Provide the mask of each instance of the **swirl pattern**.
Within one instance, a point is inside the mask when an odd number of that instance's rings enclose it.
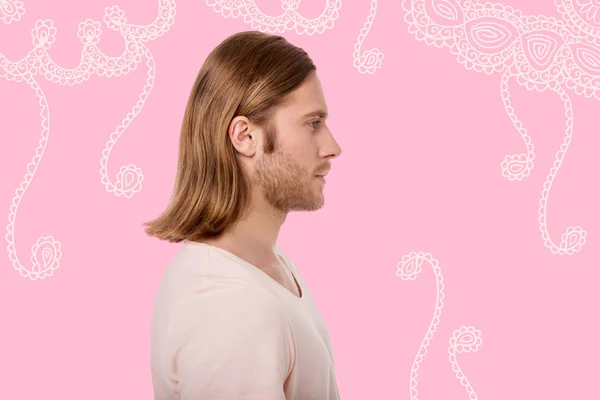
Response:
[[[332,29],[336,20],[339,18],[339,11],[342,5],[342,0],[325,0],[325,8],[316,19],[309,19],[301,15],[297,10],[301,0],[281,0],[283,13],[275,17],[266,14],[256,5],[255,0],[206,0],[206,4],[216,12],[221,14],[225,18],[242,18],[245,23],[249,23],[252,28],[266,33],[281,34],[287,31],[295,30],[300,35],[304,34],[311,35],[316,33],[321,34],[327,29]]]
[[[353,57],[354,61],[353,66],[362,74],[374,74],[376,70],[382,66],[384,55],[378,48],[373,48],[361,53],[361,48],[364,41],[371,28],[376,14],[377,6],[377,0],[372,0],[368,18],[360,32],[356,43],[354,47]]]
[[[397,264],[397,270],[396,275],[403,280],[415,280],[418,274],[422,272],[423,261],[427,261],[433,269],[436,279],[436,303],[434,313],[427,332],[423,339],[418,352],[415,358],[411,369],[410,382],[410,396],[411,400],[416,400],[418,397],[417,381],[419,368],[423,360],[435,332],[440,322],[441,312],[444,305],[444,287],[443,278],[439,264],[430,254],[422,252],[411,252],[410,254],[403,256],[402,260]]]
[[[35,77],[42,76],[47,80],[64,86],[82,84],[94,75],[109,77],[116,77],[126,75],[137,68],[144,58],[148,72],[146,83],[133,109],[111,135],[102,154],[100,165],[101,182],[108,192],[129,198],[142,189],[143,175],[141,169],[133,164],[122,166],[113,182],[107,173],[107,166],[110,154],[119,138],[141,110],[153,86],[154,80],[154,58],[145,43],[156,39],[164,34],[174,24],[175,10],[175,0],[158,0],[158,17],[148,25],[138,25],[128,24],[123,10],[117,6],[106,7],[103,20],[107,27],[120,33],[125,41],[125,50],[119,57],[106,56],[98,47],[102,31],[100,22],[88,18],[78,25],[77,35],[83,45],[81,60],[77,67],[69,69],[61,67],[52,60],[49,51],[55,41],[57,30],[51,19],[37,20],[31,32],[33,49],[20,60],[11,62],[0,52],[0,77],[11,81],[27,83],[37,95],[41,109],[41,139],[32,160],[27,166],[27,173],[15,193],[9,212],[6,239],[8,244],[7,249],[14,268],[24,277],[28,277],[33,280],[50,276],[59,265],[61,254],[61,243],[50,236],[40,237],[31,250],[32,267],[26,268],[20,261],[16,251],[14,234],[17,211],[23,197],[32,180],[42,158],[49,136],[49,110],[46,98]],[[25,11],[22,2],[15,0],[0,0],[0,19],[6,23],[18,22]]]
[[[452,336],[449,341],[448,353],[451,366],[461,384],[467,391],[470,400],[477,400],[478,398],[473,388],[464,374],[458,365],[456,358],[457,353],[476,352],[482,344],[481,331],[471,326],[461,326],[460,328],[454,331]]]
[[[556,0],[556,6],[563,19],[541,16],[528,16],[514,8],[495,3],[480,3],[470,0],[404,0],[402,4],[409,32],[429,46],[448,48],[467,69],[488,74],[501,73],[501,95],[507,113],[524,142],[525,152],[507,155],[500,164],[502,175],[512,181],[520,181],[529,176],[534,166],[535,154],[531,139],[512,107],[508,85],[511,78],[529,90],[541,91],[552,90],[562,99],[566,109],[566,123],[564,143],[556,154],[554,164],[546,178],[542,191],[539,213],[540,229],[544,246],[554,254],[569,255],[579,252],[586,241],[586,231],[578,226],[568,227],[558,243],[549,236],[546,211],[550,188],[564,159],[572,137],[572,106],[565,89],[570,89],[580,96],[600,98],[600,4],[595,0]]]
[[[24,3],[18,0],[2,0],[0,3],[0,20],[7,24],[19,21],[25,13]]]
[[[425,261],[432,267],[436,280],[436,301],[433,316],[426,334],[423,339],[413,363],[410,376],[410,396],[411,400],[418,400],[418,371],[422,363],[434,334],[440,323],[440,319],[445,298],[443,277],[438,260],[434,259],[431,254],[422,252],[412,252],[402,257],[396,268],[396,275],[403,280],[414,280],[423,271],[423,264]],[[453,369],[467,390],[471,400],[475,400],[476,396],[462,373],[457,372],[458,367],[455,361],[455,353],[471,351],[475,351],[481,343],[481,332],[473,330],[471,327],[461,327],[460,330],[456,331],[450,341],[450,347],[449,351],[451,354],[450,360]],[[471,337],[475,339],[470,340]]]

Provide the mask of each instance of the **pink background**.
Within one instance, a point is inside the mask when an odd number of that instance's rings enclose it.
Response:
[[[341,399],[525,399],[598,398],[599,325],[597,321],[600,247],[600,193],[597,186],[600,111],[600,62],[600,46],[594,36],[577,38],[589,50],[578,61],[587,65],[589,89],[585,93],[568,79],[565,62],[551,46],[581,32],[559,12],[572,9],[592,26],[600,27],[600,2],[591,0],[533,1],[502,0],[504,6],[519,7],[521,29],[536,16],[553,23],[541,26],[520,60],[523,74],[533,57],[559,73],[548,85],[528,86],[513,76],[507,84],[515,114],[531,137],[535,155],[530,176],[511,180],[501,174],[504,157],[525,152],[525,144],[506,111],[501,93],[502,61],[497,71],[479,72],[452,53],[453,30],[447,43],[424,41],[410,30],[401,1],[345,1],[328,28],[308,34],[289,27],[281,33],[291,42],[306,49],[316,63],[332,117],[329,125],[344,151],[327,178],[325,208],[313,213],[291,213],[278,242],[300,269],[328,325],[332,338]],[[25,14],[13,20],[0,5],[0,206],[8,232],[0,262],[0,341],[2,398],[13,399],[152,399],[149,357],[150,326],[155,290],[163,270],[180,247],[146,237],[140,224],[161,213],[170,196],[175,173],[179,130],[188,92],[207,53],[234,31],[268,28],[224,16],[201,0],[153,1],[114,0],[70,1],[24,0]],[[38,20],[50,20],[58,31],[46,54],[61,68],[76,68],[83,56],[77,25],[89,18],[101,26],[98,50],[114,58],[126,51],[124,35],[106,26],[104,9],[117,5],[123,10],[128,24],[147,25],[158,19],[165,31],[150,40],[135,42],[147,47],[154,62],[147,99],[126,130],[117,130],[143,93],[150,72],[145,57],[129,73],[108,77],[91,65],[89,79],[75,84],[52,80],[39,70],[30,72],[38,94],[24,81],[16,82],[5,61],[17,62],[34,50],[31,33]],[[491,19],[478,25],[449,21],[474,4],[452,0],[426,1],[431,19],[421,18],[419,24],[443,23],[469,32],[473,49],[498,46],[516,53],[520,33],[490,16],[492,5],[481,6]],[[573,122],[572,140],[555,178],[548,199],[545,224],[551,243],[544,240],[538,213],[543,187],[567,132],[564,99],[570,99]],[[47,103],[49,120],[48,141],[28,189],[19,195],[19,208],[11,207],[44,134],[39,96]],[[121,167],[133,164],[142,171],[142,188],[132,182],[126,192],[111,191]],[[295,12],[308,19],[318,17],[326,1],[303,1]],[[569,225],[584,230],[566,252],[555,254]],[[282,6],[275,0],[257,0],[256,4],[265,14],[280,15]],[[355,63],[353,50],[359,40],[362,53],[373,49],[374,59]],[[30,257],[39,237],[42,243],[35,253],[41,274]],[[38,47],[39,65],[50,62]],[[101,161],[107,164],[106,180],[100,173]],[[170,20],[168,7],[176,6],[175,20]]]

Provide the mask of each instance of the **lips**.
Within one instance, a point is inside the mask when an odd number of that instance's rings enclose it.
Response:
[[[326,170],[324,173],[318,174],[317,174],[314,176],[320,178],[324,181],[325,181],[325,177],[330,171],[330,169]]]

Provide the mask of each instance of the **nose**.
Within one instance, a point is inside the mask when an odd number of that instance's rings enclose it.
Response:
[[[342,150],[340,146],[333,136],[331,132],[329,130],[328,140],[325,146],[322,147],[322,157],[336,158],[340,156],[342,152]]]
[[[336,158],[340,156],[342,152],[341,146],[339,145],[335,139],[333,139],[334,144],[334,148],[333,152],[334,158]]]

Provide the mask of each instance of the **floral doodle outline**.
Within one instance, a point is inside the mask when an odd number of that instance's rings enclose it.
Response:
[[[56,28],[51,20],[37,20],[31,32],[32,36],[33,48],[27,55],[17,62],[11,62],[0,52],[0,78],[5,78],[18,83],[24,81],[34,90],[39,99],[42,131],[40,141],[33,159],[27,166],[27,173],[15,193],[10,210],[5,238],[8,243],[7,249],[14,268],[19,271],[22,277],[28,277],[32,280],[41,279],[51,276],[59,266],[59,261],[62,255],[61,244],[51,236],[39,237],[31,249],[31,260],[33,265],[30,270],[26,268],[20,263],[15,246],[15,223],[18,207],[35,173],[45,150],[49,132],[49,112],[45,96],[35,79],[35,75],[41,75],[48,80],[63,85],[81,84],[95,74],[108,77],[125,75],[136,69],[143,56],[147,58],[148,76],[144,88],[136,104],[117,129],[110,136],[100,162],[101,181],[108,192],[129,198],[141,190],[142,175],[141,170],[132,164],[122,167],[117,175],[116,183],[111,182],[106,171],[106,166],[110,152],[123,132],[140,111],[153,85],[154,79],[154,60],[150,51],[143,43],[160,37],[173,25],[175,13],[175,0],[158,0],[158,17],[148,25],[139,25],[127,24],[124,11],[117,6],[105,8],[104,21],[108,27],[121,33],[126,43],[125,51],[119,57],[108,57],[97,48],[101,32],[100,22],[89,19],[79,23],[77,34],[83,45],[81,61],[79,65],[72,69],[62,68],[53,62],[48,52],[56,37]],[[22,1],[14,0],[4,0],[0,9],[0,19],[8,23],[18,21],[25,12]]]
[[[361,48],[364,41],[372,26],[377,10],[377,0],[372,0],[371,3],[369,14],[365,23],[358,36],[357,41],[354,46],[353,58],[354,60],[353,66],[362,74],[374,74],[376,70],[382,66],[384,55],[378,48],[372,48],[361,53]]]
[[[478,398],[472,386],[458,365],[456,358],[456,353],[465,353],[478,351],[479,348],[483,343],[481,331],[472,326],[462,326],[458,329],[454,330],[452,337],[449,340],[448,355],[449,353],[449,361],[456,376],[469,395],[469,400],[477,400]]]
[[[564,89],[569,88],[579,95],[600,98],[600,27],[595,27],[585,21],[573,6],[573,0],[554,0],[564,20],[543,16],[527,16],[513,7],[487,2],[483,4],[469,0],[434,0],[431,7],[423,0],[404,0],[402,4],[409,31],[418,40],[438,48],[447,47],[467,69],[492,74],[502,71],[501,90],[504,106],[510,118],[524,140],[527,149],[526,153],[507,155],[501,163],[502,175],[510,180],[521,180],[529,175],[534,165],[534,150],[529,136],[514,112],[510,100],[508,82],[511,77],[529,90],[545,91],[551,90],[557,93],[565,106],[566,125],[564,142],[556,154],[554,164],[546,177],[542,190],[538,215],[539,226],[544,246],[554,254],[569,255],[579,252],[587,240],[587,232],[579,226],[568,226],[561,236],[559,244],[554,243],[548,231],[547,216],[547,203],[552,184],[564,159],[572,137],[572,106]],[[430,9],[437,12],[437,16],[446,19],[444,24],[434,22]],[[443,5],[443,14],[434,9],[436,4]]]
[[[311,35],[317,33],[322,34],[327,29],[332,29],[336,20],[339,18],[339,11],[342,6],[342,0],[325,0],[326,4],[324,9],[320,15],[314,19],[308,19],[297,12],[298,7],[301,0],[281,0],[283,12],[281,15],[274,17],[263,13],[256,4],[254,0],[206,0],[206,5],[212,8],[214,12],[220,13],[225,18],[242,18],[245,23],[249,23],[252,28],[263,32],[275,34],[282,34],[286,31],[291,30],[295,30],[298,35],[306,34]]]
[[[420,365],[427,354],[427,349],[440,322],[441,315],[445,297],[443,277],[438,260],[433,258],[431,254],[420,251],[415,253],[414,251],[402,257],[401,261],[397,263],[396,270],[396,275],[403,280],[415,280],[418,274],[422,272],[422,266],[424,261],[430,264],[433,270],[436,280],[436,302],[433,316],[430,323],[428,331],[422,341],[411,368],[410,381],[410,396],[411,400],[418,400],[418,372]],[[473,327],[467,327],[463,326],[455,331],[450,340],[449,352],[451,365],[462,385],[468,391],[470,400],[477,400],[477,396],[466,378],[456,363],[455,354],[457,352],[477,351],[482,342],[481,337],[481,331],[477,330]],[[467,337],[467,342],[463,341]]]

